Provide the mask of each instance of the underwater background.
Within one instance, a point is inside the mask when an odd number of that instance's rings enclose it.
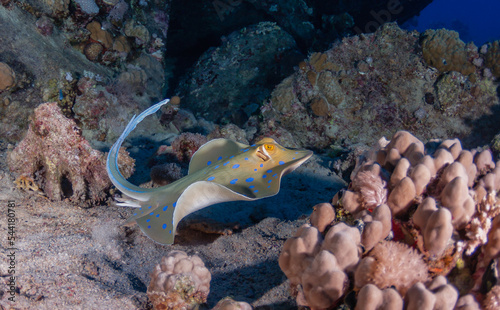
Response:
[[[0,309],[500,309],[500,204],[498,194],[500,187],[500,30],[498,1],[489,0],[204,0],[0,0]],[[179,180],[195,188],[193,199],[208,189],[188,172],[197,149],[214,139],[229,139],[250,146],[269,137],[285,148],[313,150],[314,155],[292,172],[275,180],[282,187],[277,195],[253,201],[229,201],[204,208],[180,220],[173,245],[161,245],[148,238],[134,222],[125,224],[137,209],[120,206],[126,195],[113,186],[105,164],[108,153],[131,119],[167,97],[170,101],[138,124],[116,153],[120,173],[130,182],[145,189],[165,188]],[[255,156],[280,166],[284,159],[262,150]],[[227,173],[235,180],[249,180],[250,171],[243,169]],[[220,147],[209,154],[238,155],[234,149]],[[224,200],[222,191],[212,191],[215,201]],[[153,201],[151,207],[164,208],[165,201]],[[228,191],[233,184],[220,183]]]

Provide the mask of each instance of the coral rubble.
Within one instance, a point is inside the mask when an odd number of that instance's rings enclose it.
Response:
[[[8,156],[9,169],[22,177],[33,179],[37,185],[50,199],[57,200],[68,198],[72,201],[77,203],[88,202],[94,203],[104,199],[107,191],[111,184],[107,175],[105,165],[105,155],[101,152],[92,148],[88,142],[81,136],[81,130],[74,121],[65,117],[57,103],[44,103],[35,110],[33,118],[25,137]],[[120,155],[121,170],[127,178],[133,173],[134,160],[129,157],[127,153],[123,151]]]

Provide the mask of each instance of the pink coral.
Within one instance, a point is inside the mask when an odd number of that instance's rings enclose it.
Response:
[[[101,201],[105,196],[106,190],[111,184],[107,175],[105,157],[103,153],[94,149],[90,145],[81,135],[81,131],[74,121],[65,117],[56,103],[45,103],[35,109],[33,120],[25,137],[9,155],[8,160],[10,170],[23,176],[35,179],[48,197],[54,200],[69,198],[76,203],[88,199],[93,202]],[[128,178],[133,172],[133,159],[123,152],[119,157],[119,161],[126,160],[128,163],[122,173]]]
[[[178,309],[193,309],[201,304],[206,302],[210,289],[211,274],[199,257],[195,255],[189,257],[185,252],[179,251],[172,251],[166,256],[162,258],[160,263],[155,268],[151,276],[151,281],[148,287],[147,295],[153,304],[155,309],[167,309],[171,310]]]
[[[367,257],[363,258],[356,270],[355,277],[355,285],[360,288],[369,283],[373,284],[382,289],[390,287],[394,287],[400,294],[404,295],[409,288],[414,284],[418,282],[425,282],[428,278],[428,273],[427,266],[423,260],[421,255],[411,248],[402,243],[390,241],[385,241],[376,245]]]
[[[207,138],[200,134],[196,134],[187,132],[189,133],[183,133],[175,139],[172,143],[172,147],[175,154],[179,161],[184,162],[189,162],[193,155],[198,149],[200,147],[207,142]]]

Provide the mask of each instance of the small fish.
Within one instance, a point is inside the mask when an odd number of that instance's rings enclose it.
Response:
[[[164,187],[145,189],[132,184],[123,177],[118,168],[117,156],[120,146],[129,134],[145,117],[154,113],[170,101],[167,99],[152,106],[137,116],[133,117],[118,140],[111,148],[107,158],[107,170],[110,180],[120,191],[131,199],[122,200],[118,205],[138,208],[135,213],[128,219],[128,223],[135,221],[146,235],[160,244],[172,244],[178,223],[187,215],[213,204],[230,201],[244,200],[250,201],[275,195],[279,192],[281,177],[294,170],[308,159],[313,153],[308,150],[297,150],[284,148],[270,138],[265,138],[251,146],[226,139],[218,139],[212,140],[201,146],[193,156],[189,165],[188,175]]]

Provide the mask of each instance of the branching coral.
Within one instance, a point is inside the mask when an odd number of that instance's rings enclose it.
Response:
[[[185,252],[179,251],[172,251],[166,256],[162,258],[160,264],[156,266],[151,276],[151,281],[148,287],[147,293],[155,309],[168,309],[172,310],[177,309],[195,309],[201,304],[206,302],[210,287],[211,274],[198,256],[188,256]]]
[[[105,165],[105,157],[103,153],[94,149],[90,145],[81,135],[81,131],[74,121],[65,117],[62,113],[57,103],[44,103],[35,110],[33,120],[25,137],[9,155],[8,162],[10,170],[20,175],[34,179],[49,198],[56,200],[68,198],[74,202],[81,202],[88,199],[92,202],[97,202],[103,199],[111,184],[107,175]],[[126,152],[120,151],[119,159],[121,170],[125,177],[129,177],[133,172],[134,160],[130,158]]]

